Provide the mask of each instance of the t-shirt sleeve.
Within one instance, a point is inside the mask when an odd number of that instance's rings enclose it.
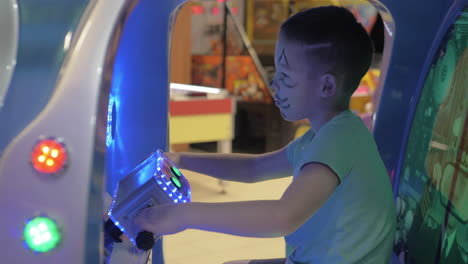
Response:
[[[335,123],[331,124],[327,124],[319,130],[312,141],[305,148],[302,153],[303,153],[300,166],[303,167],[309,163],[316,162],[326,165],[338,176],[341,182],[348,175],[353,167],[358,155],[358,139],[353,131],[352,126],[347,126],[343,123]]]
[[[290,165],[293,166],[294,166],[294,162],[295,158],[297,145],[298,145],[301,140],[303,136],[297,138],[292,141],[287,145],[286,150],[287,159]]]
[[[306,142],[312,138],[313,138],[314,134],[311,129],[309,129],[301,136],[295,139],[288,144],[286,148],[286,153],[289,164],[294,167],[295,164],[299,157],[300,153],[298,153],[298,146],[301,146]]]

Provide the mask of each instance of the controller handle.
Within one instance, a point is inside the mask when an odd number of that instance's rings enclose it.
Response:
[[[138,233],[135,239],[136,245],[139,249],[147,251],[153,248],[155,243],[154,234],[150,232],[146,231],[142,231]]]

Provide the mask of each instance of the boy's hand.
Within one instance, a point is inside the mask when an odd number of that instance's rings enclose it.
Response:
[[[153,232],[156,235],[163,235],[174,234],[180,232],[184,230],[180,224],[180,218],[178,218],[174,212],[176,205],[169,204],[165,205],[160,205],[144,209],[139,212],[134,219],[134,223],[140,228],[145,231]]]

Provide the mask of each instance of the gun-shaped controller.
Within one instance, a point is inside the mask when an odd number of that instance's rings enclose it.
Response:
[[[156,239],[152,233],[145,231],[141,232],[133,223],[133,219],[139,210],[144,208],[167,203],[186,203],[191,201],[191,193],[189,183],[175,165],[164,155],[162,151],[158,150],[157,152],[153,153],[141,163],[118,183],[117,189],[110,209],[108,214],[109,218],[105,224],[105,232],[117,242],[121,241],[120,236],[124,234],[135,244],[137,248],[144,250],[148,250],[153,247]]]

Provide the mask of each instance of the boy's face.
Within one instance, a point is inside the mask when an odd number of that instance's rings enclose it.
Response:
[[[275,58],[276,73],[270,85],[274,91],[274,97],[275,103],[280,110],[284,119],[291,121],[296,121],[311,117],[316,111],[319,101],[319,79],[321,66],[313,60],[305,57],[305,47],[295,43],[288,41],[285,37],[280,35],[276,47],[275,54]]]

